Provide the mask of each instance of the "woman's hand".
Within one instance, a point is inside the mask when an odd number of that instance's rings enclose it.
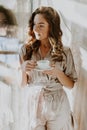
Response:
[[[57,78],[59,73],[61,72],[61,70],[57,68],[56,70],[56,67],[52,67],[52,69],[43,71],[43,73],[44,73],[53,77],[53,78]]]
[[[31,75],[30,77],[29,72],[35,68],[37,64],[36,63],[36,62],[32,60],[28,60],[24,62],[23,62],[21,66],[22,72],[22,81],[21,86],[26,86],[27,84],[27,83],[31,82]],[[28,75],[28,76],[27,77],[27,75]]]
[[[36,67],[37,63],[36,65],[36,61],[32,60],[28,60],[24,62],[21,66],[23,72],[28,72],[32,70]]]
[[[43,71],[44,74],[47,74],[53,77],[54,78],[58,78],[58,79],[62,85],[66,87],[71,89],[71,87],[72,89],[74,85],[74,81],[64,73],[61,69],[62,68],[59,68],[55,66],[52,68],[54,69],[48,70]]]

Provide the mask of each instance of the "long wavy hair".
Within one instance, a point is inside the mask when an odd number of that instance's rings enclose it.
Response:
[[[32,55],[33,50],[35,52],[37,52],[38,48],[39,50],[40,45],[40,41],[38,40],[36,40],[33,30],[34,23],[34,19],[37,14],[39,14],[43,15],[43,16],[46,20],[48,23],[50,27],[49,34],[49,41],[51,45],[52,51],[52,53],[51,54],[54,61],[62,61],[63,59],[63,54],[62,56],[63,49],[62,40],[61,42],[62,32],[60,26],[60,17],[57,11],[55,10],[51,7],[40,7],[36,9],[32,14],[29,20],[29,29],[28,34],[30,38],[28,41],[29,42],[25,45],[26,49],[26,53],[27,52],[25,56],[24,57],[25,60],[30,59]]]

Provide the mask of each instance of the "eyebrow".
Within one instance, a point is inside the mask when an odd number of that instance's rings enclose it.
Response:
[[[37,23],[40,24],[46,24],[42,22],[39,22],[41,23]]]
[[[42,22],[38,23],[37,24],[46,24]],[[33,23],[35,24],[37,23]]]

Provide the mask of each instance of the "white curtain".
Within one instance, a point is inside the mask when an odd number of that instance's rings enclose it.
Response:
[[[25,43],[26,39],[27,32],[28,20],[33,10],[41,4],[43,3],[37,0],[36,1],[32,0],[13,0],[15,1],[8,0],[4,1],[0,0],[0,4],[7,8],[12,9],[16,17],[18,25],[18,34],[17,38],[12,38],[0,37],[0,130],[15,130],[24,129],[28,130],[27,121],[26,121],[24,117],[24,115],[28,116],[27,115],[28,110],[25,109],[28,107],[24,106],[23,102],[27,101],[27,89],[20,88],[21,78],[21,73],[19,69],[20,65],[19,66],[19,61],[18,54],[5,54],[1,54],[2,51],[19,51],[20,48],[23,43]],[[22,120],[25,120],[23,128],[21,128],[23,123]],[[44,3],[44,4],[48,4],[47,0],[45,0]],[[21,113],[22,112],[23,112],[25,113]],[[20,115],[22,114],[22,116]]]
[[[75,2],[76,1],[71,1],[67,0],[63,1],[64,0],[60,1],[60,6],[58,6],[58,9],[62,14],[64,21],[64,22],[67,26],[68,27],[67,36],[71,36],[70,40],[68,42],[68,39],[65,35],[65,44],[71,47],[74,58],[76,69],[78,76],[78,81],[75,85],[75,86],[72,91],[73,99],[73,108],[74,114],[76,117],[78,124],[78,129],[76,130],[87,130],[87,122],[86,124],[87,116],[87,105],[86,101],[87,97],[87,57],[87,34],[87,1],[81,1],[79,0]],[[57,9],[57,2],[55,6]],[[64,31],[65,33],[65,29],[63,27]],[[72,35],[69,35],[70,34]]]

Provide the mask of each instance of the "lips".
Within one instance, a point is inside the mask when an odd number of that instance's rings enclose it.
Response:
[[[35,34],[36,38],[40,38],[42,36],[39,34]]]
[[[39,33],[35,33],[35,35],[40,36],[40,34]]]

